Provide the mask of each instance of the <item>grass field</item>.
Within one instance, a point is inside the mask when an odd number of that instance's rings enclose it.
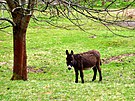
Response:
[[[87,51],[93,49],[100,51],[102,59],[111,58],[112,56],[116,56],[129,53],[130,54],[135,53],[135,37],[134,30],[130,30],[118,28],[118,31],[112,28],[114,32],[119,34],[128,36],[132,35],[134,37],[125,38],[114,35],[103,26],[101,24],[93,22],[89,22],[90,27],[89,25],[86,32],[84,32],[76,28],[76,27],[71,30],[68,30],[52,27],[48,25],[41,26],[34,23],[31,19],[31,22],[27,32],[27,46],[28,66],[38,70],[40,67],[45,72],[37,72],[39,73],[31,72],[28,73],[28,81],[11,81],[10,79],[12,75],[13,60],[13,56],[12,29],[5,29],[10,33],[0,32],[0,101],[135,101],[135,56],[130,56],[122,57],[114,61],[110,61],[108,64],[104,64],[101,66],[102,70],[103,80],[102,82],[98,82],[98,74],[95,82],[91,82],[93,75],[93,70],[84,71],[84,78],[85,82],[83,85],[79,77],[79,84],[74,83],[74,77],[75,79],[73,68],[71,71],[67,71],[65,57],[66,57],[65,52],[66,49],[70,50],[74,50],[74,53],[77,53]],[[91,37],[94,35],[94,38]],[[65,23],[69,24],[68,22]]]

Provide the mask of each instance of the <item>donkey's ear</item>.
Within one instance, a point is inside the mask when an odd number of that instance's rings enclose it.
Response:
[[[72,56],[74,53],[72,49],[71,52]]]
[[[69,53],[67,49],[66,51],[66,55],[70,54]]]

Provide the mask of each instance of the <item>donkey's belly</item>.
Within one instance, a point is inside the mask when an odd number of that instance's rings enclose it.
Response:
[[[92,69],[95,65],[91,67],[84,67],[83,70],[88,70]]]
[[[93,68],[91,67],[95,66],[96,63],[94,61],[93,63],[89,62],[84,62],[83,65],[84,68]]]
[[[87,68],[83,68],[83,70],[90,70],[92,68],[88,67]]]

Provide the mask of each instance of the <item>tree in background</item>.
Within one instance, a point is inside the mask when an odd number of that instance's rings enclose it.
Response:
[[[13,30],[13,36],[14,56],[13,75],[11,79],[12,80],[27,80],[27,64],[26,45],[26,33],[29,22],[32,17],[35,21],[44,21],[52,25],[57,26],[57,25],[51,22],[55,19],[54,18],[64,17],[70,20],[73,24],[77,26],[81,29],[84,30],[80,27],[82,26],[81,21],[82,19],[78,16],[82,15],[89,20],[97,21],[108,27],[107,24],[112,24],[118,25],[120,26],[119,22],[128,20],[125,17],[125,9],[130,8],[128,7],[134,6],[134,2],[135,0],[132,0],[125,4],[120,6],[117,6],[121,3],[120,0],[109,0],[110,2],[106,4],[104,2],[106,1],[102,0],[101,1],[97,0],[50,0],[5,0],[8,6],[4,6],[7,11],[11,17],[1,17],[0,20],[2,21],[6,21],[12,24]],[[3,25],[3,23],[0,23],[1,29],[8,27],[10,27],[7,25]],[[38,16],[37,12],[41,13],[43,15]],[[105,5],[101,7],[97,5]],[[0,1],[2,5],[4,4]]]

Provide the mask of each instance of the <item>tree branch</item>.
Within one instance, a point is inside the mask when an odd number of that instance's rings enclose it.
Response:
[[[16,24],[12,21],[6,18],[0,18],[0,20],[8,21],[8,22],[12,24],[12,26],[16,26]]]

